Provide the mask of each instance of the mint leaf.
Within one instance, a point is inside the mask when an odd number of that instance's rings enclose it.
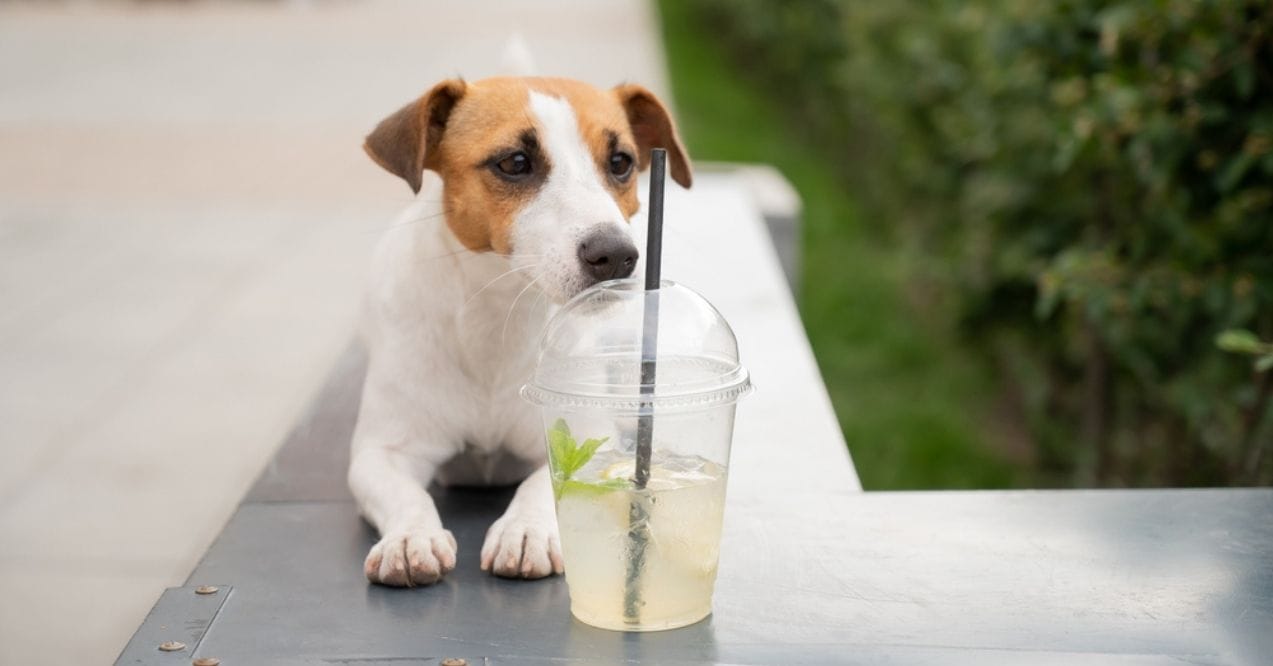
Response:
[[[620,478],[600,481],[590,483],[571,479],[560,481],[557,485],[556,492],[558,499],[566,493],[575,494],[599,495],[627,488],[630,484],[629,480]]]
[[[592,458],[599,446],[608,441],[608,437],[597,439],[587,439],[577,451],[579,459],[578,469],[588,462]]]
[[[600,446],[607,441],[608,437],[586,439],[582,445],[577,444],[566,421],[559,418],[547,432],[547,437],[550,456],[554,464],[553,478],[556,493],[559,498],[562,491],[568,484],[590,486],[598,486],[598,484],[589,484],[570,480],[573,475],[590,461]]]
[[[574,440],[564,419],[558,419],[547,433],[547,437],[551,458],[557,463],[558,469],[564,468],[569,462],[576,447]]]

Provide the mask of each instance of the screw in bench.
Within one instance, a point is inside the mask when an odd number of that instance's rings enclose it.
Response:
[[[215,586],[206,585],[195,588],[194,592],[199,595],[209,595],[217,593],[219,590],[219,588]]]
[[[220,659],[213,657],[205,657],[192,660],[192,666],[219,666],[221,662]]]
[[[158,647],[159,651],[172,652],[184,650],[187,646],[183,643],[178,641],[167,641],[160,644]]]

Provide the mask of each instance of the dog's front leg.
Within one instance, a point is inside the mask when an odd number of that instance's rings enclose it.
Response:
[[[504,577],[535,579],[564,571],[548,465],[544,465],[523,481],[506,511],[488,530],[481,553],[480,564],[482,569]]]
[[[435,470],[430,463],[408,459],[400,452],[386,447],[372,445],[355,450],[349,471],[349,484],[362,513],[379,531],[381,538],[370,550],[364,562],[364,572],[371,582],[400,587],[432,584],[455,567],[457,546],[453,535],[443,527],[434,502],[425,489]]]

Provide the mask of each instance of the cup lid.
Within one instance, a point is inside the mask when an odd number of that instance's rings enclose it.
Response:
[[[642,385],[641,362],[644,324],[647,309],[646,292],[638,278],[602,282],[572,298],[548,323],[539,347],[538,362],[531,380],[521,389],[523,397],[536,404],[572,408],[605,408],[635,411],[643,406],[697,408],[736,401],[750,390],[749,374],[740,363],[736,339],[728,323],[708,301],[691,289],[665,279],[657,293],[658,328],[655,382]]]

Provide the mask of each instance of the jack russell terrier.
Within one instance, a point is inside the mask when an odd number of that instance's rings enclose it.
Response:
[[[540,417],[519,395],[520,384],[531,374],[538,337],[553,308],[598,281],[630,276],[639,257],[628,224],[639,208],[635,169],[647,167],[652,147],[667,148],[670,174],[683,187],[691,186],[691,167],[666,108],[648,89],[631,84],[604,91],[573,80],[502,76],[475,82],[447,80],[381,122],[366,139],[365,150],[381,167],[405,180],[420,197],[378,245],[362,321],[370,360],[352,448],[348,482],[361,511],[382,536],[365,558],[364,571],[371,582],[394,586],[431,585],[456,566],[456,540],[441,522],[427,485],[520,485],[505,513],[489,527],[480,555],[480,567],[499,576],[533,579],[564,571]]]

